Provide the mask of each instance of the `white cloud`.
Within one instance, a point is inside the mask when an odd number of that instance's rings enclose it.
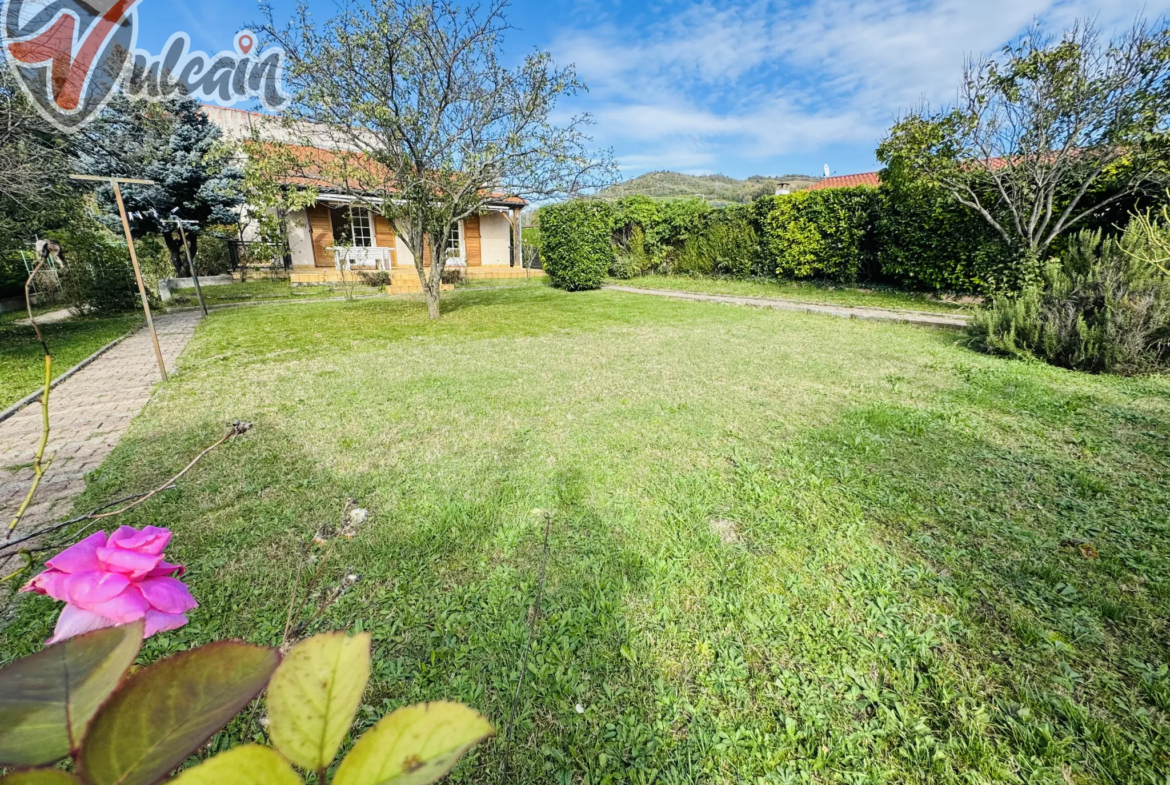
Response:
[[[598,24],[561,35],[551,46],[558,62],[574,62],[591,87],[587,105],[598,119],[598,140],[618,147],[625,170],[711,166],[714,171],[728,157],[763,159],[844,144],[874,145],[895,115],[925,99],[937,104],[952,99],[965,56],[995,51],[1022,32],[1037,17],[1054,30],[1064,29],[1075,17],[1095,16],[1106,31],[1131,22],[1144,7],[1148,17],[1170,8],[1170,0],[1123,0],[1101,10],[1088,0],[821,0],[790,9],[768,0],[749,0],[734,6],[703,1],[682,6],[666,4],[649,24]]]

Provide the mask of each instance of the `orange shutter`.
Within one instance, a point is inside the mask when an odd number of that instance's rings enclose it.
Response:
[[[333,253],[325,249],[334,243],[331,215],[329,208],[319,204],[307,208],[306,213],[308,218],[313,250],[314,262],[317,267],[332,267],[336,265]]]
[[[378,247],[396,249],[396,233],[386,218],[379,214],[374,214],[374,230],[376,243]]]
[[[482,266],[480,215],[474,215],[464,219],[463,223],[465,248],[465,258],[468,266]]]

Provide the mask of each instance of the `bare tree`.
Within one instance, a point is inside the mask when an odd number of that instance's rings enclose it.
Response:
[[[453,225],[502,197],[540,199],[572,194],[613,181],[612,156],[591,153],[584,130],[591,120],[587,115],[573,116],[558,124],[551,117],[558,101],[585,89],[572,67],[557,68],[546,51],[530,53],[516,69],[501,65],[503,37],[510,28],[505,18],[506,0],[465,8],[447,0],[375,0],[368,4],[345,4],[333,19],[318,25],[303,1],[289,24],[278,28],[269,7],[263,33],[287,52],[286,80],[295,96],[287,113],[291,128],[307,122],[321,125],[337,154],[314,158],[310,178],[324,189],[351,193],[367,201],[393,223],[397,220],[426,294],[431,319],[439,317],[440,284]]]
[[[987,57],[967,62],[956,105],[935,114],[924,108],[899,121],[878,149],[878,156],[888,167],[924,177],[982,216],[1007,243],[1034,259],[1044,254],[1060,234],[1114,203],[1165,179],[1170,152],[1166,130],[1170,104],[1170,31],[1163,22],[1152,27],[1141,20],[1125,33],[1108,42],[1091,23],[1079,23],[1057,40],[1036,26],[1019,42],[1004,48],[998,58]]]
[[[68,180],[70,141],[39,115],[7,69],[0,68],[0,237],[5,242],[18,242],[32,239],[46,223],[54,223],[77,199]]]

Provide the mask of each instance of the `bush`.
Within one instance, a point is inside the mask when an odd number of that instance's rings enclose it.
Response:
[[[651,252],[677,250],[684,246],[687,240],[702,231],[706,220],[714,210],[707,203],[700,199],[686,199],[663,202],[658,205],[657,220],[652,224],[645,226],[647,242]]]
[[[571,291],[599,288],[615,259],[611,238],[615,211],[610,204],[598,201],[576,200],[541,208],[540,214],[542,266],[554,286]]]
[[[27,277],[27,273],[22,256],[17,252],[0,255],[0,300],[12,298],[23,298],[24,292],[23,288]]]
[[[939,189],[914,183],[890,185],[883,181],[875,226],[878,269],[882,278],[906,288],[964,292],[992,290],[1002,275],[997,275],[994,260],[1007,252],[1000,238],[982,218]]]
[[[382,288],[391,284],[392,280],[391,273],[383,270],[367,271],[358,271],[358,277],[364,285],[376,288]],[[446,270],[444,270],[444,277],[446,274]]]
[[[1043,286],[1027,286],[1018,296],[999,296],[990,307],[976,311],[968,329],[975,347],[986,352],[1018,357],[1035,356],[1057,366],[1091,372],[1138,374],[1158,371],[1170,365],[1170,278],[1151,265],[1136,259],[1147,251],[1147,241],[1132,224],[1120,238],[1102,238],[1102,232],[1085,230],[1074,235],[1062,260],[1050,262],[1043,272]]]
[[[612,277],[623,279],[628,279],[645,274],[658,264],[658,260],[647,251],[644,229],[635,223],[629,230],[627,239],[624,246],[615,240],[614,258],[611,263],[609,272]]]
[[[715,274],[738,278],[749,278],[758,265],[759,249],[759,236],[755,228],[752,212],[748,207],[734,206],[712,211],[702,222],[702,228],[692,233],[675,257],[672,272],[699,275]]]
[[[229,273],[232,268],[227,236],[232,227],[216,227],[216,232],[204,232],[200,234],[196,248],[195,259],[196,268],[199,275],[208,276]]]
[[[84,228],[53,233],[52,237],[62,245],[66,266],[63,278],[64,297],[76,310],[89,313],[113,313],[135,310],[140,304],[138,291],[126,246],[107,231],[99,228]]]
[[[865,273],[870,273],[874,255],[871,248],[871,230],[878,203],[878,191],[873,187],[858,187],[798,192],[794,194],[760,200],[769,206],[762,218],[764,248],[775,265],[775,273],[782,277],[807,278],[825,278],[841,282],[854,282]]]
[[[466,269],[462,266],[445,266],[440,277],[441,284],[459,284],[466,282]]]

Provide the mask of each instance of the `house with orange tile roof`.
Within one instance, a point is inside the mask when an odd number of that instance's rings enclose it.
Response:
[[[880,183],[879,171],[866,173],[825,177],[805,190],[818,190],[864,186],[878,187]]]
[[[246,141],[256,129],[264,139],[288,146],[306,164],[298,175],[285,178],[290,187],[315,186],[318,190],[318,201],[307,209],[294,211],[284,217],[289,250],[286,266],[292,284],[335,283],[348,271],[384,271],[392,274],[394,289],[405,291],[419,287],[413,255],[402,239],[402,232],[375,209],[383,200],[373,195],[359,196],[360,189],[338,187],[334,181],[313,176],[313,162],[326,165],[331,157],[339,156],[339,149],[327,135],[310,126],[286,130],[271,116],[205,104],[204,109],[212,123],[220,127],[226,140]],[[465,268],[467,278],[508,278],[528,275],[520,261],[518,236],[524,199],[494,192],[481,213],[460,221],[454,226],[447,250],[448,265]],[[259,240],[246,218],[245,205],[239,246],[245,248]],[[319,146],[305,147],[306,139]],[[350,158],[360,166],[363,158]]]

